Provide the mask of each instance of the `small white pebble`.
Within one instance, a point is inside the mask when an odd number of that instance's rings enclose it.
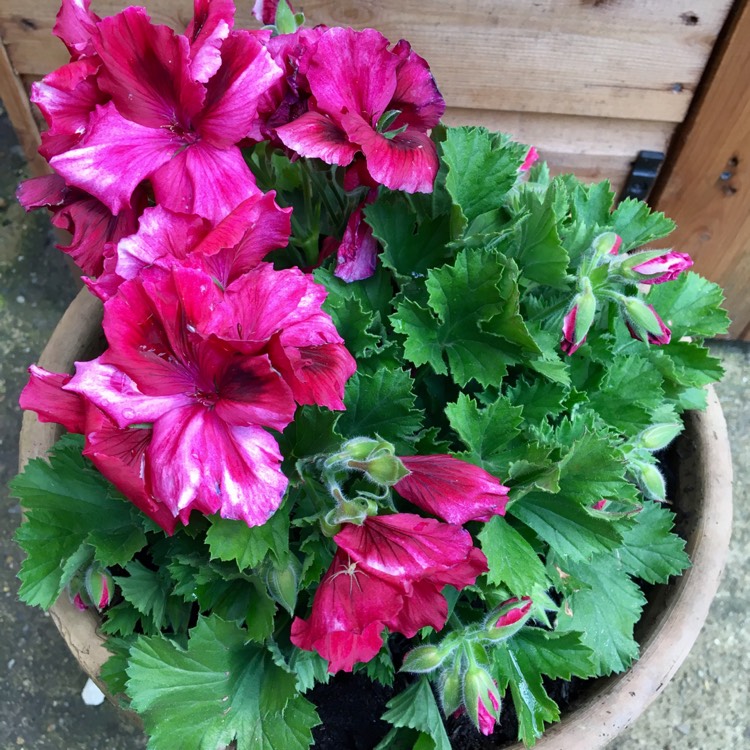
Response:
[[[24,304],[26,300],[24,296],[22,295],[18,295],[16,298],[16,302],[19,304]]]
[[[105,698],[104,694],[94,682],[89,678],[86,683],[81,694],[82,699],[85,704],[89,706],[96,706],[100,705],[104,702]]]
[[[15,663],[15,659],[10,659],[7,663],[7,669],[10,670],[14,667]]]

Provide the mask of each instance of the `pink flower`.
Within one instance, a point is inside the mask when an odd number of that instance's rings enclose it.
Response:
[[[350,282],[361,280],[371,277],[375,273],[377,258],[380,248],[373,235],[371,227],[364,221],[363,208],[363,203],[354,210],[349,219],[341,241],[337,249],[337,262],[334,274],[345,281]]]
[[[346,28],[333,28],[325,31],[301,61],[315,106],[292,122],[277,128],[277,135],[286,146],[304,156],[320,158],[328,164],[349,165],[358,153],[364,153],[368,171],[375,181],[391,189],[409,192],[431,192],[438,167],[437,152],[426,131],[438,124],[445,106],[425,61],[413,52],[404,40],[389,51],[389,41],[373,28],[357,31]],[[380,122],[383,115],[397,111],[390,123]]]
[[[460,589],[475,582],[476,577],[487,570],[486,558],[473,544],[471,536],[459,527],[409,514],[396,514],[387,516],[369,516],[361,526],[348,524],[333,538],[339,546],[334,561],[315,594],[310,619],[295,618],[292,624],[292,642],[299,647],[316,651],[329,661],[329,671],[350,670],[357,661],[367,661],[375,656],[381,647],[384,627],[412,638],[422,627],[431,626],[439,631],[444,625],[448,614],[447,603],[440,590],[448,584]]]
[[[68,246],[56,246],[71,257],[86,275],[97,277],[103,272],[106,261],[114,252],[114,245],[122,238],[136,232],[139,217],[146,205],[146,195],[142,188],[136,188],[132,198],[132,204],[114,216],[108,207],[92,196],[78,189],[66,186],[65,181],[57,175],[46,175],[23,181],[17,190],[17,198],[27,211],[46,206],[51,213],[53,225],[72,233],[72,240]]]
[[[242,519],[251,526],[263,524],[278,508],[288,481],[280,470],[281,457],[275,440],[264,428],[283,430],[293,417],[296,401],[343,409],[343,386],[356,367],[328,316],[319,309],[326,291],[295,268],[277,272],[268,264],[261,264],[222,291],[205,271],[176,266],[168,272],[155,267],[124,283],[105,306],[104,329],[111,347],[95,361],[78,363],[75,377],[64,388],[87,397],[122,429],[132,425],[152,425],[152,437],[145,454],[145,483],[156,498],[187,523],[191,510]]]
[[[504,515],[508,499],[508,488],[483,469],[448,455],[399,457],[410,474],[396,483],[394,487],[399,494],[417,506],[454,524],[462,524],[472,520],[488,521],[495,515]]]
[[[579,340],[577,340],[576,333],[576,322],[578,311],[578,305],[574,305],[565,316],[563,324],[563,338],[560,345],[561,350],[566,354],[570,356],[586,341],[586,334]]]
[[[528,150],[525,156],[524,160],[522,164],[519,168],[519,172],[525,172],[529,171],[534,164],[538,161],[539,155],[535,147],[531,146]]]
[[[393,586],[362,570],[357,564],[352,562],[345,551],[339,550],[315,593],[310,617],[306,620],[296,617],[292,621],[290,640],[299,648],[316,652],[329,662],[328,672],[351,671],[357,662],[366,662],[375,657],[382,647],[382,633],[385,627],[385,621],[395,616],[402,606],[402,596]]]
[[[650,278],[638,279],[639,283],[651,285],[674,280],[684,271],[692,266],[693,262],[688,254],[670,251],[632,267],[632,271]]]
[[[141,217],[138,231],[119,242],[110,262],[106,262],[103,275],[96,282],[89,285],[97,296],[105,300],[112,296],[122,281],[135,278],[148,266],[168,269],[177,264],[201,269],[208,273],[225,288],[242,275],[258,266],[263,258],[274,249],[286,246],[290,232],[290,209],[280,209],[274,201],[275,192],[265,194],[259,193],[242,202],[213,228],[210,221],[196,215],[175,213],[161,206],[146,209]]]
[[[145,452],[151,442],[151,429],[121,429],[89,400],[81,395],[63,389],[72,380],[70,375],[52,373],[33,365],[29,370],[31,378],[19,397],[21,408],[36,411],[41,422],[57,422],[70,432],[84,434],[86,441],[83,453],[112,484],[130,501],[169,534],[174,532],[175,518],[165,505],[158,503],[146,487],[144,475]]]
[[[111,98],[107,103],[97,106],[88,122],[88,132],[77,146],[55,156],[49,162],[69,184],[82,188],[99,199],[116,214],[128,206],[137,184],[150,178],[158,203],[174,211],[187,211],[217,221],[236,205],[257,192],[253,177],[236,144],[249,133],[256,118],[259,97],[282,73],[262,44],[268,34],[229,30],[233,23],[233,5],[228,2],[208,3],[196,0],[195,18],[184,35],[178,35],[166,26],[154,26],[143,9],[131,7],[114,16],[97,22],[90,40],[102,65],[97,75],[97,87]]]

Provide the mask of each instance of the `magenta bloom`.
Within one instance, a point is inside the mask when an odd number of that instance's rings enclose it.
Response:
[[[265,194],[259,193],[242,202],[215,226],[200,216],[189,214],[179,214],[160,206],[145,209],[137,232],[119,242],[110,262],[106,262],[103,275],[94,283],[89,284],[96,295],[105,300],[113,295],[122,281],[135,278],[146,268],[153,267],[168,269],[177,264],[204,270],[225,288],[242,275],[256,267],[267,254],[275,249],[286,246],[290,232],[290,209],[280,209],[274,200],[275,192]]]
[[[495,515],[504,515],[508,499],[508,488],[483,469],[448,455],[399,457],[410,474],[396,483],[393,488],[403,497],[417,506],[454,524],[462,524],[472,520],[488,521]]]
[[[371,227],[365,222],[363,212],[363,205],[359,205],[352,213],[349,219],[342,239],[337,249],[337,263],[334,274],[345,281],[350,282],[361,280],[371,277],[375,272],[378,254],[380,249],[373,235]]]
[[[448,616],[447,603],[440,591],[449,584],[459,589],[474,583],[478,575],[487,571],[486,557],[473,544],[471,536],[460,527],[409,514],[367,517],[361,526],[347,524],[334,538],[339,547],[333,562],[315,594],[310,619],[294,618],[290,638],[297,647],[315,651],[328,660],[330,671],[351,670],[355,662],[372,659],[382,646],[382,633],[385,628],[412,637],[424,626],[442,629]]]
[[[519,169],[519,172],[525,172],[529,171],[534,164],[538,161],[539,155],[535,147],[531,146],[528,150],[526,154],[523,162]]]
[[[575,328],[576,330],[576,320],[578,312],[578,306],[574,305],[564,317],[563,326],[563,338],[560,345],[563,352],[570,356],[585,342],[586,337],[585,335],[579,340],[576,339]]]
[[[144,475],[145,452],[151,441],[152,431],[148,429],[121,429],[89,400],[82,396],[64,389],[71,379],[70,375],[52,373],[33,365],[29,370],[31,377],[20,396],[19,403],[22,408],[36,411],[41,422],[54,422],[60,424],[70,432],[84,434],[86,438],[84,453],[104,476],[137,507],[169,534],[173,533],[176,523],[175,518],[165,505],[157,502],[146,486]]]
[[[410,192],[431,192],[438,167],[437,152],[426,131],[438,124],[445,106],[425,61],[413,52],[407,42],[402,41],[389,51],[389,41],[373,28],[357,31],[347,28],[332,28],[325,31],[302,59],[299,66],[304,69],[314,105],[307,112],[290,123],[277,128],[277,135],[284,144],[301,155],[319,158],[330,164],[349,165],[358,153],[364,153],[368,172],[376,182],[392,189]],[[380,122],[387,112],[399,112],[388,125]]]
[[[172,210],[195,213],[216,222],[243,200],[258,192],[253,178],[236,144],[248,135],[255,120],[259,98],[282,73],[262,44],[268,34],[230,30],[233,24],[233,3],[196,0],[195,17],[184,35],[178,35],[166,26],[154,26],[143,9],[131,7],[116,15],[96,23],[90,40],[101,62],[96,84],[111,100],[95,109],[88,122],[88,132],[77,146],[52,158],[49,162],[67,182],[90,192],[117,214],[129,205],[131,196],[139,182],[150,178],[158,204]]]
[[[632,267],[632,271],[649,278],[638,279],[639,283],[651,285],[674,280],[684,271],[692,266],[693,262],[689,255],[679,252],[669,251],[660,256],[651,259]]]
[[[118,293],[105,304],[104,329],[111,348],[93,362],[77,363],[77,373],[65,388],[87,397],[122,429],[134,425],[152,425],[153,433],[145,454],[145,483],[154,496],[186,524],[192,510],[244,520],[249,525],[262,525],[278,508],[288,482],[280,470],[281,457],[275,440],[265,428],[283,430],[293,418],[296,401],[343,409],[343,386],[356,367],[327,315],[319,309],[326,291],[296,269],[275,272],[269,264],[261,264],[223,291],[205,271],[176,266],[169,271],[153,268],[120,286]]]
[[[136,231],[139,217],[146,205],[146,194],[141,188],[137,188],[132,199],[132,205],[122,210],[119,215],[114,216],[108,207],[92,196],[76,188],[67,187],[63,179],[57,175],[45,175],[24,181],[18,188],[17,198],[27,211],[42,207],[48,208],[52,215],[52,224],[71,233],[73,238],[68,246],[56,246],[71,257],[86,275],[97,277],[102,273],[107,258],[111,256],[118,241]]]

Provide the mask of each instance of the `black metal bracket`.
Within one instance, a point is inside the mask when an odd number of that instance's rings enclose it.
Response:
[[[660,168],[664,161],[665,153],[657,151],[640,151],[632,166],[630,173],[619,197],[619,201],[630,198],[646,201],[652,189]]]

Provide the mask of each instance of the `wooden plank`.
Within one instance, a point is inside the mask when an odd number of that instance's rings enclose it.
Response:
[[[40,142],[39,130],[33,116],[24,86],[14,70],[4,45],[0,42],[0,97],[7,112],[29,164],[29,171],[34,176],[49,173],[49,168],[46,162],[37,152]]]
[[[725,287],[728,309],[733,320],[729,336],[750,338],[750,43],[750,1],[740,0],[736,15],[712,66],[703,92],[683,132],[674,157],[660,179],[654,201],[657,207],[675,219],[679,227],[673,236],[674,245],[694,258],[696,270]]]
[[[515,140],[535,146],[543,159],[548,162],[553,174],[572,172],[585,181],[598,181],[609,179],[615,192],[619,193],[629,173],[632,163],[640,150],[666,151],[674,127],[671,123],[565,116],[561,115],[473,110],[449,108],[445,116],[445,122],[452,125],[475,124],[511,134]]]
[[[406,37],[430,63],[447,101],[457,107],[676,122],[682,120],[718,33],[732,0],[696,0],[688,7],[683,0],[536,0],[532,3],[515,0],[475,0],[471,3],[457,3],[452,0],[309,0],[300,3],[310,22],[377,27],[393,41]],[[25,75],[42,75],[67,60],[62,46],[51,42],[49,35],[58,5],[57,0],[40,0],[31,7],[27,0],[3,0],[0,16],[0,29],[18,72]],[[151,0],[147,4],[155,21],[182,28],[191,15],[191,0]],[[122,4],[112,0],[94,1],[94,8],[101,16],[117,12]],[[238,25],[248,25],[251,3],[244,3],[238,9]]]

